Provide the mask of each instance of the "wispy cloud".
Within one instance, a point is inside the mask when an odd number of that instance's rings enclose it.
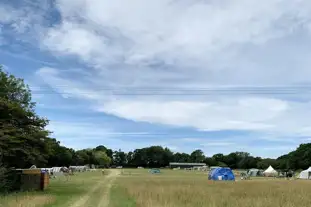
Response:
[[[208,147],[213,146],[219,147],[220,146],[230,146],[235,144],[231,142],[209,142],[207,143],[203,143],[199,145],[207,147],[206,146]]]

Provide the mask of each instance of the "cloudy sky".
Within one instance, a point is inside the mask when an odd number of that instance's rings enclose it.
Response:
[[[219,152],[248,151],[253,155],[267,157],[276,157],[295,149],[299,144],[311,141],[311,0],[158,0],[154,1],[140,0],[21,0],[1,0],[0,5],[0,62],[7,71],[25,79],[33,91],[33,98],[37,103],[37,110],[40,115],[47,117],[51,120],[48,128],[54,132],[53,136],[60,140],[62,144],[77,149],[96,146],[102,144],[115,149],[129,150],[152,145],[166,145],[174,151],[190,152],[196,149],[201,149],[209,156]]]

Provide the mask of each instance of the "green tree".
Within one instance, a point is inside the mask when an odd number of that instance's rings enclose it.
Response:
[[[204,163],[208,166],[217,166],[218,164],[216,160],[214,158],[210,157],[206,157],[204,160]]]
[[[119,151],[115,151],[113,154],[113,164],[119,166],[125,166],[126,164],[126,153],[122,151],[121,150],[120,148]]]
[[[279,166],[282,167],[293,169],[307,169],[310,165],[311,167],[311,143],[306,143],[308,144],[302,144],[294,151],[293,151],[286,155],[284,155],[278,158],[277,161]]]
[[[164,148],[164,152],[161,164],[163,167],[168,166],[171,161],[173,161],[174,157],[174,155],[172,151],[168,148]]]
[[[134,163],[133,162],[134,153],[130,151],[130,152],[127,153],[126,158],[126,162],[128,167],[135,167]]]
[[[89,157],[86,151],[84,150],[79,150],[74,153],[73,162],[76,165],[85,165],[90,164],[89,161]]]
[[[265,169],[269,167],[270,165],[275,167],[277,165],[277,161],[275,159],[271,159],[267,158],[268,159],[263,159],[259,162],[257,164],[257,168],[261,169]]]
[[[191,162],[191,158],[189,154],[185,153],[180,153],[178,152],[173,155],[173,160],[174,162],[178,162],[182,163]]]
[[[0,68],[0,156],[4,165],[16,167],[20,168],[29,167],[34,164],[37,165],[42,165],[47,163],[49,151],[47,143],[46,145],[46,140],[48,140],[49,132],[45,128],[49,121],[40,117],[35,113],[35,103],[31,101],[31,92],[29,88],[22,79],[20,79],[6,73]]]
[[[204,153],[203,152],[203,151],[198,149],[198,150],[193,151],[190,156],[191,157],[191,161],[197,163],[202,163],[204,161],[205,157]]]
[[[224,163],[225,161],[225,156],[223,154],[219,153],[219,154],[212,155],[214,156],[212,158],[218,162],[220,162]]]
[[[96,162],[97,165],[104,166],[108,167],[109,166],[111,162],[111,158],[107,156],[107,155],[105,151],[96,151],[95,150],[94,155]]]

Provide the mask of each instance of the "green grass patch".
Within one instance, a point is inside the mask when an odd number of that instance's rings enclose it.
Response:
[[[13,193],[6,196],[0,196],[0,207],[34,207],[67,207],[74,202],[89,192],[90,188],[93,186],[103,178],[101,172],[86,172],[84,173],[80,173],[70,177],[67,182],[66,177],[60,176],[55,179],[51,179],[48,188],[43,192],[38,191],[34,192],[27,192]]]
[[[53,203],[43,206],[46,207],[63,207],[68,206],[77,200],[83,195],[87,194],[90,189],[93,186],[102,179],[102,177],[100,173],[96,172],[86,172],[84,173],[78,174],[71,177],[68,181],[63,177],[59,178],[59,180],[52,180],[48,188],[48,189],[44,192],[55,197],[55,201]]]
[[[110,192],[110,200],[109,207],[136,207],[136,203],[134,198],[129,195],[126,189],[118,185],[113,185]]]

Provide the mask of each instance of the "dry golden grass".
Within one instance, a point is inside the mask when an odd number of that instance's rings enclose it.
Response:
[[[235,182],[216,182],[208,181],[206,173],[198,172],[163,170],[161,174],[149,174],[147,169],[139,170],[124,170],[123,174],[117,177],[110,193],[110,198],[109,207],[263,207],[309,207],[311,202],[311,181],[291,180],[283,180],[271,178],[267,179],[263,178],[244,181],[238,180]],[[87,195],[87,201],[82,205],[91,207],[102,206],[109,199],[104,196],[109,194],[107,187],[109,183],[113,183],[99,172],[92,173],[82,173],[73,177],[70,181],[56,180],[52,180],[48,190],[44,192],[24,193],[20,193],[0,198],[0,207],[67,207]],[[90,190],[95,186],[97,186],[94,192]]]
[[[56,199],[52,196],[48,195],[30,195],[25,194],[27,195],[12,195],[1,199],[1,203],[0,206],[10,207],[39,207],[43,206],[47,204],[53,203],[54,199]]]
[[[116,188],[125,193],[120,195],[120,199],[124,198],[127,196],[133,198],[128,200],[134,200],[136,204],[132,204],[127,206],[148,207],[238,207],[293,207],[297,206],[304,207],[311,207],[311,182],[298,180],[262,179],[255,179],[247,181],[225,182],[215,182],[207,180],[207,174],[181,171],[164,171],[159,175],[149,175],[147,170],[143,171],[134,170],[129,174],[126,173],[118,179]],[[114,204],[113,207],[119,206]]]

